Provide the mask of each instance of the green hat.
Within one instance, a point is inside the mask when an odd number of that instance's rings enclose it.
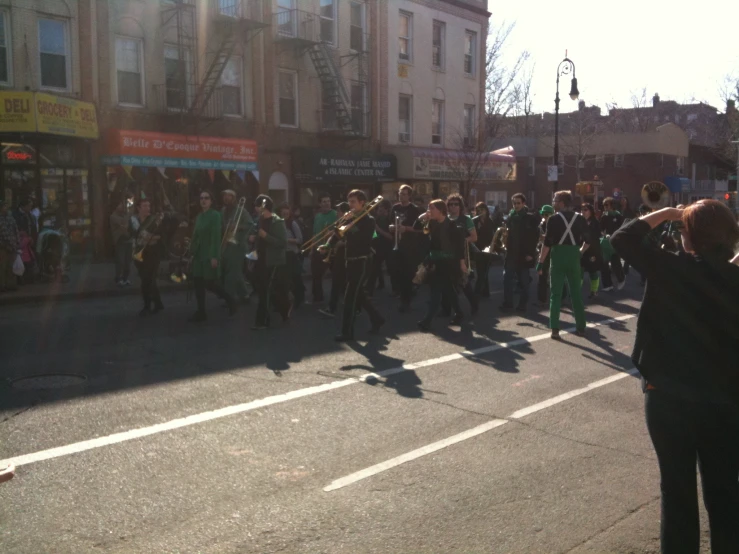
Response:
[[[554,208],[550,205],[543,205],[539,213],[543,216],[547,214],[551,215],[555,213],[555,212]]]

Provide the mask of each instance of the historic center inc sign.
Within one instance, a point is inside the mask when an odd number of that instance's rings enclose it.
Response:
[[[388,182],[396,180],[397,172],[397,164],[395,156],[387,154],[377,154],[357,152],[303,149],[293,149],[293,160],[295,180],[302,182],[320,182],[342,184],[377,182]]]

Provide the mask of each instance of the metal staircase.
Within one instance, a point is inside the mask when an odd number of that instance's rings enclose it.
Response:
[[[224,32],[226,33],[221,37],[213,58],[207,69],[203,79],[198,86],[189,110],[191,114],[196,117],[200,116],[206,110],[207,106],[220,82],[223,72],[233,53],[237,43],[237,39],[232,27],[228,27]]]
[[[326,43],[319,42],[308,49],[308,53],[320,80],[325,94],[332,108],[335,112],[337,128],[347,135],[358,135],[360,131],[354,128],[351,109],[351,100],[339,68],[335,62]]]

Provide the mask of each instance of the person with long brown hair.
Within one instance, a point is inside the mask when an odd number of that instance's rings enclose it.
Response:
[[[660,466],[662,499],[661,532],[662,553],[699,553],[700,540],[696,471],[696,458],[699,464],[704,501],[709,516],[712,553],[719,554],[739,552],[739,313],[739,267],[731,263],[739,241],[739,229],[736,218],[726,206],[716,200],[702,200],[683,209],[665,208],[629,222],[611,236],[611,242],[617,253],[647,278],[645,292],[638,320],[632,359],[643,378],[646,422]],[[646,238],[659,225],[672,221],[682,221],[681,237],[685,252],[670,253]]]

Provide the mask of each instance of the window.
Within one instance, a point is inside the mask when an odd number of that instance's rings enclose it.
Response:
[[[596,155],[595,158],[595,167],[598,168],[604,168],[605,166],[605,156],[603,155]]]
[[[687,115],[687,122],[691,122],[696,120],[697,118],[697,114],[692,113]]]
[[[445,30],[445,23],[438,21],[433,21],[432,40],[432,64],[435,69],[443,69],[444,65],[444,52]]]
[[[337,0],[320,0],[320,33],[321,41],[330,44],[335,45],[336,43],[335,37],[336,19]]]
[[[535,176],[536,158],[534,157],[528,157],[528,175],[531,176]],[[531,205],[534,205],[533,201],[531,201]]]
[[[399,59],[405,61],[410,61],[412,54],[412,14],[405,12],[400,12],[399,23]]]
[[[225,66],[221,78],[221,88],[223,112],[226,115],[232,115],[239,116],[243,115],[243,99],[242,88],[243,84],[242,71],[243,62],[241,57],[231,57]]]
[[[5,84],[10,84],[11,67],[10,62],[9,47],[11,42],[8,30],[8,12],[4,11],[0,11],[0,83]]]
[[[432,102],[432,134],[431,141],[433,145],[443,145],[443,135],[444,101],[434,100]]]
[[[277,5],[277,22],[278,32],[280,35],[294,37],[297,33],[297,19],[294,12],[295,8],[294,0],[278,0]]]
[[[475,142],[474,139],[475,117],[475,106],[471,105],[464,105],[463,128],[463,146],[468,147],[473,146]]]
[[[281,126],[298,127],[298,109],[297,86],[297,72],[279,70],[279,123]]]
[[[360,82],[353,82],[351,86],[352,124],[353,129],[361,135],[368,135],[367,114],[367,84]]]
[[[624,164],[624,155],[622,154],[618,154],[614,155],[614,167],[617,168],[622,168]]]
[[[365,39],[365,7],[364,3],[356,2],[350,2],[350,46],[351,50],[361,52],[366,50]]]
[[[466,31],[465,38],[464,70],[465,73],[469,75],[474,75],[475,71],[475,60],[476,38],[476,33],[470,31]]]
[[[239,11],[239,7],[240,0],[218,0],[218,6],[219,14],[230,17],[236,17],[240,15]]]
[[[42,88],[67,89],[69,66],[68,62],[67,25],[64,21],[49,19],[38,19],[40,66],[41,70],[40,83]]]
[[[675,114],[674,119],[676,124],[679,124],[681,121],[681,116],[679,114]]]
[[[143,106],[142,55],[142,40],[118,37],[115,44],[116,50],[117,92],[119,104],[139,106]]]
[[[329,89],[328,90],[324,84],[321,88],[321,94],[322,112],[321,123],[322,129],[337,129],[337,122],[336,101],[334,96]]]
[[[399,119],[399,142],[404,143],[410,143],[412,130],[412,97],[407,95],[400,95],[399,100],[399,111],[398,115]]]
[[[190,69],[190,53],[188,49],[165,45],[164,49],[165,61],[165,98],[167,108],[175,110],[183,110],[187,108],[188,96],[187,83],[189,83]]]

